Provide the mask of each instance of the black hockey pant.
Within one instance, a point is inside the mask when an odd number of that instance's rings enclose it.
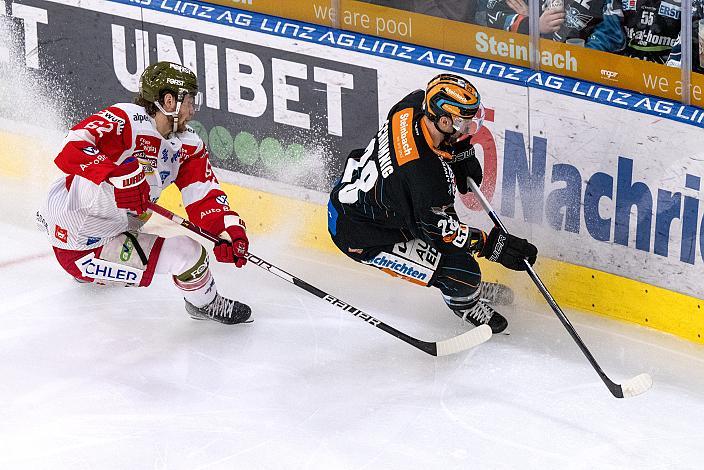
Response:
[[[347,246],[336,237],[331,237],[340,250],[355,261],[373,266],[387,273],[417,284],[435,287],[441,291],[444,299],[449,308],[456,310],[469,308],[476,304],[479,299],[479,288],[481,280],[481,269],[473,256],[465,252],[450,254],[441,254],[429,247],[427,242],[418,240],[362,249]]]

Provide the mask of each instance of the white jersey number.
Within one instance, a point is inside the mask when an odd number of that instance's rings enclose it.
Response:
[[[85,128],[95,130],[98,134],[101,139],[107,131],[108,134],[113,131],[114,127],[113,123],[107,122],[100,120],[95,120],[85,125]]]
[[[379,175],[376,162],[370,158],[374,151],[376,138],[373,138],[370,142],[361,158],[357,160],[350,158],[347,161],[341,183],[346,183],[340,190],[338,194],[338,198],[341,203],[352,204],[358,201],[359,191],[367,192],[373,188],[377,180]]]

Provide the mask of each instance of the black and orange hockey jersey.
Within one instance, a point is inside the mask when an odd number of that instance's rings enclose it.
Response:
[[[328,207],[329,230],[336,244],[347,252],[385,246],[418,238],[428,242],[441,253],[448,253],[471,250],[472,238],[475,242],[479,231],[470,228],[458,220],[454,207],[455,182],[451,168],[443,157],[443,151],[434,147],[423,117],[422,105],[424,92],[419,89],[404,98],[391,109],[386,120],[366,148],[352,151],[347,160],[343,174],[332,190]]]

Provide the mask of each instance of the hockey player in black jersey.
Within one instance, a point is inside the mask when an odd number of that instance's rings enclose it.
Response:
[[[441,74],[429,82],[426,89],[412,92],[392,108],[387,119],[365,149],[354,150],[350,153],[342,176],[331,192],[328,208],[328,228],[335,245],[349,257],[415,283],[440,289],[446,303],[456,314],[474,325],[489,324],[495,334],[507,328],[506,319],[489,306],[488,302],[511,303],[511,289],[481,282],[481,272],[475,256],[485,257],[514,270],[525,270],[524,258],[534,264],[538,250],[524,239],[504,234],[495,228],[488,234],[460,222],[454,208],[455,179],[459,192],[467,193],[467,177],[481,184],[482,170],[469,139],[482,125],[484,114],[479,93],[471,83],[457,75]]]
[[[623,0],[623,27],[626,39],[626,46],[622,54],[626,56],[663,64],[667,62],[668,58],[679,38],[681,26],[681,0],[667,0]]]

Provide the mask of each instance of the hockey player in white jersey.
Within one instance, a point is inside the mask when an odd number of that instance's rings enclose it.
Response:
[[[148,201],[156,201],[164,188],[174,183],[178,188],[190,220],[212,233],[219,234],[222,241],[215,246],[214,253],[218,261],[243,266],[248,246],[245,224],[232,209],[212,170],[204,143],[187,124],[198,110],[201,99],[195,74],[187,68],[170,62],[158,62],[147,67],[141,76],[139,94],[133,103],[118,103],[89,117],[70,130],[54,163],[66,174],[52,185],[45,204],[38,214],[38,220],[46,230],[60,266],[79,281],[136,286],[149,286],[155,274],[168,274],[184,296],[187,313],[195,319],[209,319],[228,324],[247,322],[252,310],[245,304],[219,296],[210,270],[207,252],[199,243],[186,236],[164,238],[139,231],[151,214],[147,210]]]

